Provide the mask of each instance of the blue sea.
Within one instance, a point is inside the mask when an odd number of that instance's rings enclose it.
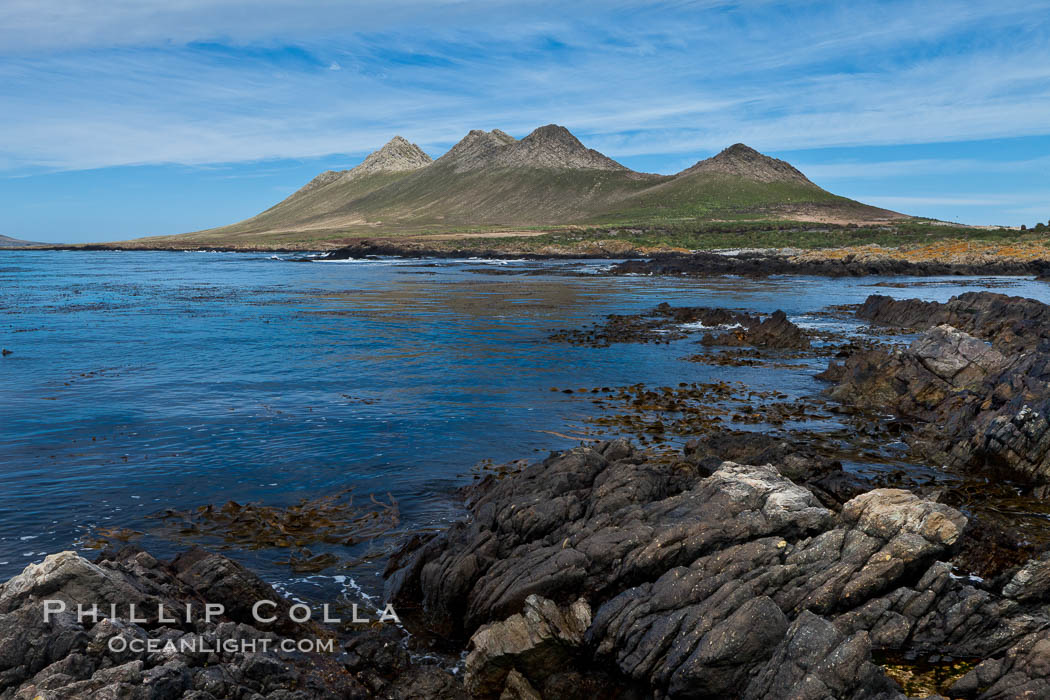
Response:
[[[826,363],[805,360],[788,369],[710,366],[683,359],[703,350],[695,337],[666,344],[618,344],[603,349],[550,342],[550,333],[599,321],[607,314],[643,311],[659,304],[720,306],[762,312],[784,309],[795,321],[818,328],[844,323],[812,314],[830,305],[862,302],[871,293],[944,300],[962,291],[987,287],[1050,302],[1050,286],[1025,279],[925,278],[914,287],[875,286],[885,279],[608,277],[601,274],[609,261],[379,260],[295,263],[267,253],[0,251],[0,346],[11,351],[0,363],[0,580],[53,552],[84,547],[102,528],[141,531],[133,542],[165,557],[189,546],[158,527],[157,513],[235,501],[280,506],[352,489],[362,502],[372,494],[399,503],[401,523],[392,535],[354,545],[355,563],[313,574],[294,574],[282,563],[288,553],[272,549],[227,551],[293,596],[340,587],[378,596],[383,558],[399,535],[443,527],[464,513],[454,490],[470,482],[481,460],[541,459],[551,450],[574,446],[595,407],[562,389],[725,380],[800,397],[823,389],[813,377]]]

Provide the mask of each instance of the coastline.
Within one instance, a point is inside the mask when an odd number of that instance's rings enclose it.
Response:
[[[915,246],[888,247],[869,245],[808,249],[794,248],[755,248],[688,250],[663,247],[638,247],[616,240],[591,242],[571,248],[550,247],[534,250],[511,247],[457,247],[454,239],[443,246],[426,245],[410,240],[364,238],[340,247],[323,248],[210,246],[204,245],[150,247],[115,244],[91,244],[17,249],[53,251],[138,251],[300,254],[294,261],[345,260],[391,257],[410,259],[514,259],[540,261],[548,260],[597,259],[622,261],[610,270],[609,274],[632,274],[688,276],[730,275],[757,277],[773,275],[862,276],[1006,276],[1033,275],[1040,279],[1050,277],[1050,249],[1039,243],[1006,245],[991,243],[947,241]]]
[[[178,690],[201,700],[236,693],[264,693],[270,697],[622,697],[804,697],[899,698],[934,691],[965,698],[1038,696],[1050,688],[1044,669],[1050,644],[1046,581],[1050,581],[1046,545],[1024,544],[1025,533],[985,516],[953,484],[851,474],[823,444],[718,428],[700,432],[680,453],[641,448],[621,439],[565,450],[529,467],[498,470],[463,490],[467,516],[440,533],[412,537],[386,566],[386,602],[396,607],[414,641],[394,626],[345,629],[308,626],[260,627],[247,615],[253,601],[277,595],[254,575],[225,557],[195,550],[164,563],[135,548],[104,552],[95,566],[72,554],[55,555],[0,587],[4,657],[18,660],[5,671],[3,697],[33,697],[41,691],[60,690],[68,697],[144,688],[141,697],[162,698]],[[1050,305],[977,291],[940,303],[875,296],[847,313],[887,329],[920,334],[910,345],[815,349],[830,361],[824,376],[831,399],[877,435],[887,435],[889,412],[913,459],[986,475],[990,464],[1040,498],[1050,482],[1047,371]],[[704,344],[750,348],[771,362],[784,352],[812,350],[809,336],[781,315],[762,316],[663,306],[635,318],[610,316],[612,332],[584,333],[580,342],[651,342],[653,315],[729,330],[705,335]],[[66,616],[41,625],[38,607],[48,597],[83,603],[216,601],[228,612],[220,621],[192,617],[180,624],[84,623]],[[336,638],[338,653],[106,651],[110,639],[180,639],[188,635],[257,639],[264,636]]]

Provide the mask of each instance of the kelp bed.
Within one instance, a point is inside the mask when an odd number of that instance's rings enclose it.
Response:
[[[593,428],[587,436],[602,436],[629,435],[644,445],[659,445],[690,439],[724,429],[733,424],[768,424],[776,428],[788,422],[826,421],[832,418],[825,410],[825,402],[818,398],[807,400],[783,401],[788,395],[775,390],[765,391],[752,390],[742,383],[721,381],[710,383],[681,383],[677,386],[648,387],[642,384],[612,388],[550,389],[587,398],[601,413],[582,421]]]
[[[348,547],[365,543],[389,533],[400,525],[400,513],[398,501],[388,492],[386,502],[371,495],[364,502],[355,502],[353,490],[302,500],[288,507],[254,503],[242,504],[231,500],[220,506],[208,504],[188,511],[169,509],[149,517],[162,523],[149,534],[177,541],[205,545],[217,549],[257,550],[278,548],[289,550],[288,560],[281,561],[297,572],[317,572],[343,561],[331,552],[316,554],[309,548],[318,545],[337,545]],[[94,538],[84,544],[90,548],[102,548],[117,542],[127,542],[144,534],[136,530],[98,530]]]

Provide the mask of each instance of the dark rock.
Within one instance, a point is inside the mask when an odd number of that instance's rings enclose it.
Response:
[[[847,500],[838,515],[824,508],[812,494],[771,467],[723,463],[709,475],[681,473],[681,463],[658,462],[621,441],[564,452],[502,480],[484,482],[467,493],[472,518],[402,556],[389,596],[418,604],[420,617],[450,635],[475,638],[467,681],[480,696],[547,697],[554,678],[600,671],[622,688],[640,687],[666,697],[786,697],[903,698],[898,689],[872,661],[871,649],[949,653],[962,658],[991,658],[1050,625],[1037,594],[1044,564],[1037,560],[1015,574],[1007,595],[975,586],[945,563],[965,542],[970,524],[957,510],[898,489],[876,489]],[[584,599],[595,614],[582,640],[553,622]],[[762,450],[781,460],[792,452],[758,440],[739,452]],[[828,468],[794,464],[795,475],[805,480]],[[700,442],[692,444],[690,461],[713,449],[718,445]]]
[[[803,330],[787,319],[786,314],[778,309],[771,316],[760,322],[753,318],[747,325],[741,325],[740,329],[732,330],[718,334],[706,334],[702,340],[705,345],[748,346],[782,349],[806,349],[811,347],[811,342]]]
[[[701,342],[706,345],[743,346],[776,349],[807,349],[812,346],[807,333],[787,319],[786,313],[779,310],[764,319],[757,315],[741,311],[710,307],[674,307],[664,302],[654,309],[644,313],[629,315],[611,314],[602,322],[581,330],[563,330],[550,335],[552,340],[596,347],[605,347],[615,343],[631,342],[650,343],[668,343],[707,329],[724,328],[722,332],[705,334]]]
[[[289,604],[254,574],[227,558],[195,549],[167,563],[131,546],[115,553],[109,551],[94,564],[69,551],[51,556],[0,586],[0,698],[124,698],[148,700],[267,697],[276,700],[309,700],[314,698],[435,697],[428,691],[441,688],[440,697],[454,697],[460,682],[441,668],[413,665],[405,654],[392,656],[381,669],[388,638],[380,644],[364,641],[382,632],[366,631],[351,634],[351,646],[358,651],[358,669],[342,665],[334,654],[290,652],[280,647],[281,640],[334,639],[336,632],[312,623],[296,623],[287,618]],[[277,607],[265,611],[285,621],[270,628],[255,621],[250,609],[256,600],[275,600]],[[77,620],[76,604],[99,605],[100,618]],[[69,608],[44,620],[44,600],[61,601]],[[223,616],[207,620],[203,611],[204,602],[226,606]],[[135,616],[145,621],[130,621],[129,605],[136,605]],[[117,618],[109,619],[109,606],[117,606]],[[132,644],[157,643],[157,649],[137,647]],[[158,615],[164,605],[164,621]],[[255,646],[241,648],[242,641]]]
[[[923,301],[918,299],[896,300],[888,296],[872,295],[857,309],[856,316],[877,324],[924,330],[940,325],[948,325],[971,335],[989,340],[999,349],[1008,353],[1034,349],[1050,337],[1050,306],[1035,300],[983,291],[963,293],[944,303]]]
[[[977,698],[988,700],[1050,697],[1050,632],[1044,631],[1028,634],[1008,649],[1003,655],[984,660],[951,687],[953,695],[965,698]]]
[[[591,611],[586,601],[580,600],[563,609],[549,600],[533,595],[526,599],[522,613],[513,615],[505,620],[481,627],[471,638],[471,651],[466,660],[464,682],[466,688],[474,697],[499,697],[507,683],[507,675],[513,671],[521,677],[514,684],[521,687],[515,692],[527,696],[529,687],[543,687],[546,680],[556,673],[572,670],[575,653],[583,645],[584,635],[591,622]]]
[[[840,633],[832,623],[808,611],[803,611],[793,623],[766,662],[756,672],[740,697],[747,699],[790,698],[802,700],[822,700],[826,698],[878,700],[896,700],[903,697],[896,685],[883,674],[871,661],[871,646],[867,635],[862,632],[846,637]]]
[[[872,485],[857,476],[844,472],[841,463],[819,454],[815,451],[798,445],[789,440],[758,432],[724,430],[687,442],[684,455],[705,475],[712,473],[726,460],[746,464],[773,464],[783,476],[809,489],[825,507],[838,510],[848,500],[871,489]]]
[[[664,302],[648,312],[629,315],[611,314],[602,322],[581,330],[563,330],[550,335],[551,340],[595,347],[606,347],[614,343],[634,342],[645,343],[667,343],[685,338],[703,329],[724,326],[738,326],[744,328],[752,328],[761,324],[761,319],[753,314],[721,308],[705,307],[675,307]]]
[[[611,274],[668,275],[685,275],[701,277],[728,274],[760,278],[780,274],[829,276],[833,277],[877,275],[939,276],[954,275],[1044,275],[1050,267],[1050,260],[1017,261],[1005,260],[991,262],[955,263],[930,261],[914,262],[898,258],[862,260],[850,255],[839,258],[811,259],[794,259],[784,254],[755,251],[732,255],[703,252],[689,253],[658,253],[645,260],[629,260],[612,267]]]
[[[1006,470],[1013,476],[1037,483],[1050,482],[1050,423],[1045,419],[1050,408],[1050,353],[1004,351],[950,326],[942,325],[927,331],[904,350],[871,350],[850,356],[841,366],[833,364],[820,378],[837,383],[826,392],[830,397],[855,408],[891,414],[914,423],[916,429],[904,437],[915,453],[933,463],[975,469]],[[1011,346],[1019,336],[1010,331]]]

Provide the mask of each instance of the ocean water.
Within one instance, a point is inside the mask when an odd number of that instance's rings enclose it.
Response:
[[[582,327],[612,313],[638,312],[659,304],[720,306],[763,312],[782,309],[801,324],[847,330],[851,323],[811,314],[831,304],[859,303],[872,293],[943,300],[964,290],[986,288],[1050,301],[1050,286],[1025,279],[926,278],[916,287],[876,287],[885,280],[782,277],[766,280],[600,276],[607,261],[430,261],[394,260],[294,263],[266,254],[226,253],[0,251],[0,345],[13,352],[0,361],[0,580],[53,552],[82,548],[102,528],[126,528],[142,533],[135,542],[164,557],[188,546],[152,517],[168,508],[181,511],[229,501],[284,505],[352,489],[361,502],[371,494],[398,501],[402,523],[394,535],[442,527],[463,513],[453,491],[472,479],[472,467],[481,460],[541,459],[548,451],[577,445],[572,432],[597,409],[559,389],[726,380],[796,396],[816,393],[823,387],[812,377],[825,363],[801,361],[792,369],[715,367],[683,360],[701,350],[694,338],[663,345],[621,344],[606,348],[575,347],[547,340],[552,331]],[[270,549],[227,551],[291,595],[327,594],[333,586],[375,597],[381,589],[380,571],[391,537],[355,544],[352,562],[314,575],[294,574],[280,562],[288,552]]]

